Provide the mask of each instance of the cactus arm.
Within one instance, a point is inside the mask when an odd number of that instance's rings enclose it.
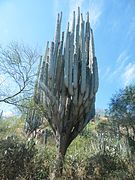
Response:
[[[69,86],[68,90],[69,88],[69,94],[72,95],[73,95],[73,69],[74,55],[74,38],[75,24],[75,12],[73,12],[73,18],[72,31],[70,37],[70,51],[69,66],[69,81],[68,84],[69,82],[68,88]]]
[[[95,56],[94,58],[93,68],[94,80],[94,94],[97,92],[99,85],[98,70],[97,60]]]
[[[84,23],[83,18],[81,13],[81,38],[80,36],[81,43],[80,41],[81,45],[81,61],[82,59],[81,64],[81,93],[84,94],[86,90],[86,55],[85,48],[84,33]]]
[[[66,40],[64,54],[64,82],[66,87],[68,88],[68,84],[69,74],[69,43],[70,39],[69,26],[69,22],[68,25],[66,36]]]

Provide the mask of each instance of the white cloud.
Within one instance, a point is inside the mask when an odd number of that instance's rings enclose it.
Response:
[[[134,82],[135,84],[135,63],[128,63],[128,64],[125,68],[125,70],[123,74],[122,73],[123,81],[125,86],[131,84],[129,83],[133,83]]]
[[[89,2],[89,6],[90,20],[91,24],[93,29],[96,29],[96,27],[99,22],[101,15],[103,12],[103,7],[104,1],[102,0],[97,0],[99,1],[95,0],[90,0]]]
[[[60,11],[61,8],[62,10],[62,5],[66,8],[68,9],[68,20],[70,23],[70,28],[71,28],[73,17],[73,11],[75,11],[77,15],[78,8],[79,6],[81,11],[83,14],[85,19],[86,12],[88,11],[90,15],[90,21],[92,28],[93,29],[95,30],[97,25],[99,22],[99,20],[103,11],[103,8],[104,0],[88,0],[90,1],[84,0],[66,0],[64,1],[54,0],[54,13],[56,16],[56,12]]]
[[[8,118],[8,117],[12,117],[14,115],[12,111],[4,111],[3,113],[3,117]]]
[[[125,86],[130,84],[131,83],[135,82],[135,63],[131,62],[131,56],[129,56],[127,51],[125,50],[121,52],[118,57],[116,61],[116,65],[114,69],[113,69],[110,67],[107,68],[104,74],[103,79],[105,79],[112,83],[115,82],[121,83],[121,84]]]
[[[110,68],[110,71],[108,75],[107,73],[108,77],[107,78],[108,80],[113,82],[114,80],[114,79],[118,78],[116,79],[119,80],[121,76],[122,75],[125,68],[127,64],[128,59],[129,61],[130,56],[128,55],[126,50],[125,50],[121,52],[116,60],[116,65],[114,69]]]
[[[105,80],[109,77],[111,72],[111,68],[109,67],[108,67],[104,70],[104,74],[100,71],[99,70],[100,78],[101,76],[103,80]]]
[[[124,65],[125,65],[125,64],[130,57],[129,55],[128,55],[126,50],[125,50],[121,52],[116,61],[117,64],[120,65],[118,64]]]
[[[127,60],[128,61],[130,57],[125,50],[121,52],[116,61],[116,67],[114,71],[113,71],[111,76],[114,78],[118,77],[117,78],[119,79],[123,73],[124,70],[127,64]]]

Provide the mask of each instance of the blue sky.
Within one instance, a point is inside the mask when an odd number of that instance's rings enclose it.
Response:
[[[76,10],[79,5],[85,17],[86,12],[89,11],[90,15],[91,26],[94,32],[95,47],[96,55],[98,60],[100,84],[97,96],[96,105],[97,108],[107,108],[109,101],[112,96],[118,89],[130,84],[135,83],[135,0],[67,0],[25,0],[21,1],[17,0],[0,0],[0,45],[6,45],[12,41],[22,42],[33,47],[37,47],[41,53],[43,53],[48,40],[53,40],[54,36],[57,13],[61,11],[63,12],[62,28],[65,32],[67,22],[71,20],[73,10]],[[10,111],[9,108],[6,110],[7,106],[3,105],[1,107],[6,111]]]

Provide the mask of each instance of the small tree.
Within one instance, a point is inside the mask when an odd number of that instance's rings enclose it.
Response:
[[[75,11],[73,14],[73,23],[71,32],[69,29],[69,22],[68,25],[65,41],[64,40],[64,31],[62,34],[62,38],[60,38],[61,32],[61,27],[62,13],[58,16],[56,30],[55,41],[51,42],[50,49],[48,42],[45,55],[42,59],[41,67],[39,65],[39,74],[38,79],[36,83],[35,90],[35,102],[38,104],[43,106],[44,116],[48,119],[49,123],[53,130],[55,137],[58,151],[55,169],[55,175],[59,176],[62,172],[63,162],[67,149],[71,143],[87,124],[95,115],[95,96],[98,89],[98,75],[97,60],[95,56],[93,34],[92,30],[90,27],[89,16],[89,12],[87,15],[87,19],[86,24],[83,19],[83,15],[80,16],[80,10],[78,7],[78,16],[77,23],[75,29]]]
[[[110,104],[109,105],[109,113],[112,119],[116,121],[118,123],[123,126],[131,127],[134,128],[135,124],[135,87],[133,84],[132,86],[128,86],[124,89],[119,90],[119,92],[115,94],[111,100]]]
[[[116,135],[120,140],[121,131],[120,133],[120,127],[124,127],[126,131],[127,147],[127,148],[131,146],[131,141],[133,145],[134,143],[134,153],[135,151],[135,85],[132,85],[128,86],[124,89],[119,90],[119,92],[115,94],[111,100],[110,104],[109,105],[109,112],[108,110],[109,116],[115,125]],[[132,150],[132,147],[131,148]]]
[[[35,71],[36,67],[36,63],[38,63],[39,56],[35,49],[32,49],[23,45],[24,44],[18,45],[20,44],[13,42],[15,43],[11,43],[8,47],[4,48],[0,47],[0,103],[4,102],[5,103],[16,105],[20,105],[20,101],[22,105],[22,100],[26,100],[30,98],[31,97],[33,93],[33,89],[34,81],[36,75]]]

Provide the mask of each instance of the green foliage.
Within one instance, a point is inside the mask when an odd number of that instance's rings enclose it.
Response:
[[[109,107],[109,114],[112,119],[116,121],[122,125],[130,125],[135,124],[135,119],[134,121],[135,115],[135,85],[133,86],[129,86],[124,89],[121,90],[112,97]]]
[[[21,138],[24,138],[23,128],[24,126],[24,120],[21,118],[19,118],[14,116],[14,117],[7,118],[0,121],[0,139],[6,138],[7,136],[16,135]]]
[[[112,123],[112,128],[114,132],[116,139],[120,141],[120,140],[125,138],[125,147],[128,158],[132,159],[135,154],[135,85],[131,85],[133,86],[127,86],[125,89],[119,90],[119,92],[114,95],[109,106],[108,113],[109,116],[108,116]]]
[[[12,137],[7,137],[7,139],[0,140],[0,179],[4,180],[11,179],[16,179],[21,180],[19,179],[32,180],[36,180],[47,179],[51,165],[52,160],[53,158],[51,155],[51,151],[47,151],[46,149],[42,150],[36,148],[34,140],[32,138],[30,141],[24,142],[15,136],[10,136]]]
[[[15,179],[36,180],[47,179],[47,178],[49,174],[52,161],[54,158],[55,153],[53,152],[54,148],[51,150],[47,148],[41,147],[39,147],[35,145],[35,141],[34,139],[28,140],[27,139],[24,132],[23,133],[24,124],[24,120],[20,118],[12,117],[14,118],[9,118],[2,121],[1,120],[0,127],[0,175],[0,179],[4,180],[11,179]]]
[[[44,127],[48,125],[48,122],[44,116],[44,114],[46,111],[42,104],[40,103],[36,104],[34,98],[36,97],[32,97],[29,101],[20,102],[22,103],[22,107],[25,107],[21,109],[23,115],[21,116],[25,119],[25,123],[24,128],[26,133],[31,133],[36,130]]]
[[[117,156],[116,155],[114,156],[109,153],[101,154],[103,153],[98,153],[88,159],[88,164],[86,166],[86,172],[88,177],[91,176],[91,177],[100,178],[111,173],[112,172],[117,171],[126,170],[127,168],[124,162]]]
[[[25,173],[26,169],[28,169],[32,159],[33,159],[34,155],[36,151],[32,142],[30,142],[27,144],[24,143],[20,141],[17,137],[13,136],[9,137],[6,138],[8,139],[4,139],[0,141],[0,175],[1,179],[14,179],[19,176]]]
[[[49,175],[53,167],[54,161],[53,161],[55,158],[56,152],[54,147],[48,147],[44,148],[46,147],[40,145],[39,147],[38,145],[38,152],[35,157],[34,162],[34,166],[36,167],[35,178],[37,180],[47,179],[47,178]]]
[[[134,174],[135,169],[134,162],[134,157],[131,159],[128,158],[127,153],[127,148],[129,148],[126,143],[124,135],[120,139],[115,135],[113,123],[106,118],[100,117],[97,121],[89,123],[87,127],[83,131],[72,143],[68,149],[65,159],[63,175],[61,179],[100,179],[110,179],[135,179]],[[48,143],[46,146],[40,143],[35,145],[36,139],[32,139],[28,141],[23,132],[24,123],[23,119],[14,117],[4,120],[2,120],[0,124],[0,164],[0,179],[4,180],[8,179],[25,180],[48,180],[53,169],[56,155],[56,148],[54,142],[53,136],[49,136]]]
[[[129,180],[135,178],[134,174],[135,168],[134,163],[134,159],[130,160],[130,164],[126,153],[125,152],[125,146],[126,146],[124,137],[119,140],[115,137],[113,130],[112,123],[111,123],[105,119],[102,119],[97,122],[89,124],[84,130],[84,132],[79,135],[71,145],[68,150],[65,161],[64,172],[63,179],[69,178],[74,179],[92,179],[90,180],[97,179],[110,179],[126,179],[127,176]],[[100,133],[104,135],[103,140],[102,138],[102,142],[99,137]],[[90,129],[90,131],[87,136],[87,132],[89,131]]]

